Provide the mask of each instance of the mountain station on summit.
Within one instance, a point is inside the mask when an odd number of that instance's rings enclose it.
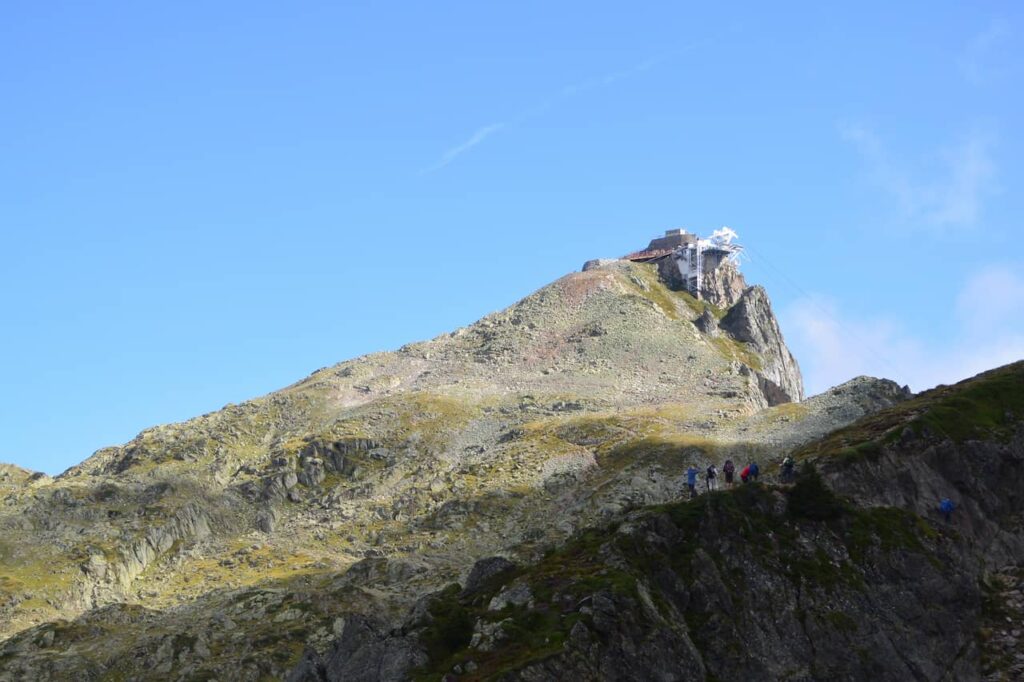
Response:
[[[727,260],[735,264],[744,247],[734,242],[739,238],[736,232],[726,226],[712,232],[711,237],[703,239],[683,229],[667,229],[664,236],[653,239],[645,249],[625,255],[624,259],[641,263],[656,263],[663,276],[670,280],[677,280],[680,289],[688,292],[697,298],[701,298],[703,279],[714,272]],[[671,272],[673,264],[678,274]]]

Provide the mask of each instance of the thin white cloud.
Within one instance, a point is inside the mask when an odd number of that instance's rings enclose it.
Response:
[[[813,295],[802,298],[783,310],[781,315],[788,342],[801,364],[808,392],[814,394],[861,374],[891,378],[918,391],[943,383],[949,384],[991,368],[1024,358],[1024,278],[1009,266],[995,265],[977,272],[967,280],[950,308],[952,322],[958,331],[950,337],[912,333],[896,320],[883,318],[863,319],[844,313],[833,299]]]
[[[976,85],[981,85],[990,80],[1001,72],[1001,51],[1011,43],[1012,34],[1009,24],[1001,18],[992,20],[985,29],[972,36],[957,59],[957,66],[964,77],[970,82]]]
[[[436,171],[448,165],[456,158],[460,155],[468,151],[482,142],[491,135],[504,127],[505,123],[493,123],[479,128],[465,141],[445,151],[437,163],[423,171],[424,173]]]
[[[974,226],[981,216],[983,199],[997,190],[994,185],[995,167],[989,152],[991,141],[989,136],[972,132],[959,147],[944,151],[942,155],[949,171],[948,179],[931,188],[925,218],[935,224],[945,226]]]
[[[958,319],[970,328],[984,330],[1003,324],[1008,321],[1015,321],[1024,329],[1024,277],[1016,270],[1001,264],[995,264],[985,268],[971,277],[959,294],[956,300],[955,311]]]
[[[560,93],[562,98],[572,97],[595,89],[608,86],[648,70],[660,63],[666,58],[662,56],[649,58],[629,68],[612,71],[601,77],[586,80],[563,87]]]
[[[918,164],[894,157],[874,131],[859,125],[841,125],[841,136],[853,144],[864,159],[869,179],[896,203],[903,221],[916,227],[937,228],[972,227],[978,224],[987,198],[999,191],[996,182],[996,167],[991,155],[993,136],[983,131],[975,130],[966,135],[959,144],[939,150]]]
[[[560,102],[590,91],[606,87],[650,69],[666,59],[667,55],[647,59],[629,68],[613,71],[601,77],[590,79],[563,87],[557,94],[522,110],[518,115],[507,119],[509,123],[496,123],[480,127],[464,142],[444,152],[438,162],[422,171],[421,174],[433,172],[445,167],[459,156],[478,145],[494,133],[509,125],[517,124],[530,118],[543,114]],[[697,43],[680,48],[687,51],[703,43]]]
[[[788,344],[800,363],[808,394],[816,394],[859,375],[865,374],[892,378],[903,383],[909,383],[911,378],[900,374],[900,358],[919,356],[921,348],[915,340],[906,336],[895,322],[888,320],[860,320],[844,315],[835,300],[819,295],[800,298],[780,313]]]

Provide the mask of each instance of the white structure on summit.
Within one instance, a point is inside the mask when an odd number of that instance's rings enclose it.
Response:
[[[705,274],[715,271],[724,260],[732,260],[737,265],[742,246],[732,243],[739,238],[735,231],[726,226],[714,231],[710,238],[697,240],[693,243],[678,246],[674,250],[673,255],[681,276],[686,283],[687,290],[698,299],[702,290],[702,279]]]
[[[694,296],[700,299],[703,279],[714,271],[724,262],[728,260],[738,265],[739,255],[743,249],[737,242],[738,234],[727,226],[714,231],[709,238],[701,238],[682,229],[667,230],[664,236],[651,241],[646,249],[628,255],[624,258],[637,262],[653,262],[671,258],[675,261],[686,290]]]

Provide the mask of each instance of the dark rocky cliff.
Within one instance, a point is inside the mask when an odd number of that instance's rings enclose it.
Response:
[[[504,566],[484,581],[474,576],[469,589],[451,588],[424,599],[411,617],[398,627],[354,622],[324,659],[310,654],[293,674],[292,680],[372,679],[348,676],[354,656],[391,665],[373,679],[518,680],[931,680],[1022,679],[1024,656],[1020,643],[1020,601],[1006,585],[1024,563],[1021,517],[1024,503],[1024,361],[949,387],[941,387],[867,418],[799,451],[803,471],[794,486],[750,485],[681,502],[634,511],[609,526],[587,531],[530,566]],[[948,525],[935,512],[939,499],[949,496],[960,504]]]

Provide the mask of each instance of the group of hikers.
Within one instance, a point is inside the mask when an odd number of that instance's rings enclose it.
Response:
[[[795,462],[792,457],[787,455],[781,463],[779,479],[782,484],[789,484],[795,482],[796,477]],[[742,483],[758,482],[760,474],[760,468],[756,461],[745,466],[739,473],[739,477]],[[706,468],[704,474],[705,485],[708,492],[718,490],[718,469],[714,463],[710,463]],[[687,486],[691,500],[697,495],[697,481],[700,471],[692,463],[686,471]],[[941,499],[937,510],[947,524],[952,522],[952,515],[956,508],[956,503],[946,497]],[[732,460],[727,458],[722,467],[726,488],[733,488],[736,468]]]
[[[746,465],[739,473],[739,478],[742,483],[757,482],[761,474],[759,464],[755,461]],[[792,483],[795,479],[795,462],[788,456],[782,461],[780,479],[782,483]],[[704,473],[705,485],[708,492],[718,490],[718,470],[715,464],[711,463],[707,467]],[[722,472],[727,488],[732,488],[735,481],[736,467],[731,459],[727,459],[722,466]],[[697,495],[697,481],[700,471],[692,465],[686,470],[687,485],[691,498]]]

